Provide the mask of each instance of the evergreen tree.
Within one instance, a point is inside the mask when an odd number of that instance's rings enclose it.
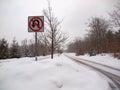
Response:
[[[8,58],[8,45],[7,41],[3,38],[4,39],[0,40],[0,59],[4,59]]]
[[[21,55],[20,55],[18,42],[15,40],[15,37],[14,39],[10,49],[10,57],[13,58],[20,58]]]

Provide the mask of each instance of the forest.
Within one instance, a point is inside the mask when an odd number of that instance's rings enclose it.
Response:
[[[103,17],[91,17],[88,22],[88,27],[87,32],[88,30],[87,36],[86,34],[85,38],[81,39],[80,37],[75,38],[75,40],[68,45],[68,52],[75,52],[77,56],[78,55],[82,55],[86,53],[93,53],[97,54],[104,53],[113,53],[115,57],[116,57],[120,58],[120,4],[117,4],[119,5],[115,7],[115,10],[110,13],[108,13],[109,19],[107,19]]]

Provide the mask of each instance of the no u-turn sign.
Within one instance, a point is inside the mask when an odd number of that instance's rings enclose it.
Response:
[[[29,16],[28,19],[28,32],[43,32],[44,30],[44,16]]]

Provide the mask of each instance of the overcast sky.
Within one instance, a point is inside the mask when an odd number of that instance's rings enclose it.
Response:
[[[75,37],[84,37],[87,32],[86,30],[87,28],[86,22],[87,23],[89,18],[91,17],[100,16],[108,17],[107,13],[112,11],[113,10],[115,5],[117,4],[119,0],[51,0],[51,5],[53,9],[54,13],[59,19],[63,19],[64,17],[64,21],[62,23],[62,31],[63,31],[69,34],[69,36],[71,39]],[[45,8],[47,8],[47,0],[0,0],[0,38],[4,38],[8,40],[8,42],[11,42],[13,39],[13,37],[17,37],[16,38],[19,43],[24,39],[26,38],[29,39],[33,38],[33,33],[28,33],[28,16],[34,16],[38,15],[38,16],[42,15],[42,10]]]

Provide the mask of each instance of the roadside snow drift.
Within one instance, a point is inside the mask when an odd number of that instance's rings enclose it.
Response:
[[[10,60],[0,61],[0,90],[110,90],[107,81],[101,76],[97,73],[91,70],[85,68],[74,62],[62,55],[59,57],[56,56],[53,60],[49,59],[40,60],[38,61],[34,61],[34,59],[30,58],[12,59]]]

